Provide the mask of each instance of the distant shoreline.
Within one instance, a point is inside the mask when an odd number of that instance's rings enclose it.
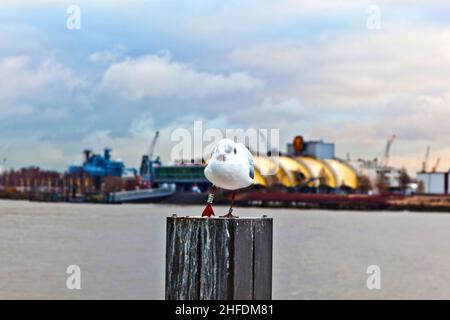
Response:
[[[309,194],[289,193],[273,193],[251,192],[239,194],[236,200],[236,205],[241,207],[282,208],[303,209],[308,210],[315,209],[341,211],[341,210],[356,211],[396,211],[427,212],[450,213],[450,196],[442,195],[414,195],[410,196],[388,195],[376,195],[372,196],[364,195]],[[141,204],[146,203],[151,203],[165,205],[201,205],[206,203],[207,194],[177,193],[170,197],[159,201],[140,202]],[[30,199],[26,197],[0,197],[0,200],[9,200],[24,201],[42,203],[74,203],[97,204],[111,204],[104,201],[92,201],[80,199],[72,199],[68,201],[51,201],[40,199]],[[228,205],[228,193],[216,195],[215,205]]]

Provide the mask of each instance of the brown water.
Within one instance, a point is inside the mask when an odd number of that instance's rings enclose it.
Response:
[[[7,299],[19,298],[80,299],[122,298],[127,299],[162,299],[164,294],[165,218],[173,213],[180,215],[193,215],[201,213],[201,208],[194,206],[56,204],[0,201],[0,298]],[[450,298],[450,214],[394,212],[357,212],[277,209],[237,208],[236,212],[241,216],[252,216],[266,214],[274,218],[274,243],[273,298],[278,299],[369,299]],[[66,290],[66,267],[73,264],[81,266],[82,290]],[[367,266],[375,264],[381,267],[381,290],[371,291],[366,288]],[[226,208],[216,207],[217,212],[226,212]]]

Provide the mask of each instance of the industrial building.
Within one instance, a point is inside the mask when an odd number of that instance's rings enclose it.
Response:
[[[258,155],[254,156],[255,168],[255,184],[259,184],[266,187],[272,187],[281,186],[306,191],[310,190],[337,191],[341,191],[350,192],[358,188],[358,183],[357,172],[352,166],[345,161],[335,157],[335,147],[333,143],[329,143],[322,141],[304,141],[301,136],[297,136],[292,143],[287,144],[287,154],[282,154],[278,157],[271,157]]]
[[[420,185],[422,185],[422,188],[421,192],[425,194],[445,195],[449,195],[449,185],[450,181],[449,172],[418,172],[417,175],[417,180]]]
[[[301,141],[304,139],[300,136],[296,136],[293,143],[287,143],[287,154],[294,156],[308,156],[320,159],[333,159],[335,156],[335,147],[334,143],[327,143],[321,140],[315,141]]]
[[[444,172],[439,172],[438,169],[440,162],[440,158],[437,158],[435,163],[429,169],[428,162],[430,154],[430,146],[427,146],[424,158],[422,162],[422,167],[421,171],[417,173],[417,181],[419,185],[421,193],[427,194],[442,195],[449,195],[449,182],[450,184],[449,175],[450,171]]]
[[[69,174],[76,175],[80,175],[85,174],[91,178],[96,189],[100,190],[106,179],[110,185],[114,178],[123,178],[128,176],[134,179],[137,175],[136,169],[126,168],[123,162],[119,160],[113,160],[111,156],[111,149],[105,147],[103,155],[95,154],[90,150],[84,150],[84,161],[81,166],[75,165],[70,166],[68,169]],[[117,186],[122,185],[121,181],[116,181]]]
[[[85,160],[81,166],[73,165],[69,167],[69,173],[76,173],[84,171],[91,177],[100,177],[109,176],[122,177],[126,171],[124,163],[121,161],[116,161],[111,159],[111,149],[105,148],[103,156],[98,154],[94,154],[89,150],[84,151]]]
[[[288,153],[275,157],[268,155],[253,154],[255,170],[254,186],[266,188],[282,188],[308,192],[322,191],[326,192],[333,191],[352,192],[358,188],[358,179],[356,170],[344,160],[336,158],[334,152],[335,148],[333,143],[328,143],[321,141],[305,141],[299,136],[293,142],[287,145]],[[194,164],[188,163],[183,165],[159,166],[153,168],[154,183],[174,183],[182,190],[189,190],[194,185],[205,190],[210,184],[203,175],[204,164]]]
[[[400,187],[400,176],[402,172],[402,169],[380,163],[379,159],[369,160],[357,159],[359,160],[351,162],[353,166],[357,169],[359,175],[363,175],[369,178],[373,186],[377,184],[377,180],[381,175],[386,179],[386,183],[392,191]]]

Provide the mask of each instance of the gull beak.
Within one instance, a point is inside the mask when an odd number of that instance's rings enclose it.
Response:
[[[221,161],[225,161],[226,159],[225,154],[218,154],[216,158],[217,160]]]

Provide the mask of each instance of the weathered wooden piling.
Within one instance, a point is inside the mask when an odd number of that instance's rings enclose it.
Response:
[[[217,218],[183,217],[172,216],[167,218],[166,250],[166,287],[165,296],[167,300],[269,300],[272,296],[272,248],[273,222],[272,218]]]

